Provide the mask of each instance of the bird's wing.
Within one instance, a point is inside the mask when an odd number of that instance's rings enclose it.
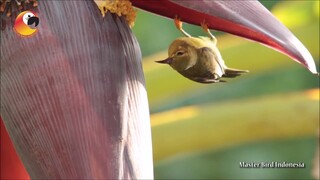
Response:
[[[198,57],[202,59],[203,59],[202,63],[211,63],[208,65],[212,66],[215,70],[221,71],[222,74],[220,76],[220,73],[217,73],[220,77],[223,73],[224,75],[224,70],[225,66],[224,62],[221,57],[220,53],[215,51],[216,50],[210,47],[203,47],[198,49]]]

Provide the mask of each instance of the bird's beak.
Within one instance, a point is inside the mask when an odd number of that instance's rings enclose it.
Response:
[[[39,18],[34,16],[32,17],[30,17],[27,22],[28,26],[32,29],[34,29],[38,26],[39,22]]]
[[[167,59],[156,61],[154,62],[165,64],[171,64],[172,63],[172,59],[173,58],[169,57]]]

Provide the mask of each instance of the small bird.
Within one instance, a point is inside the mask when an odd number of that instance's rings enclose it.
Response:
[[[182,75],[191,80],[201,83],[208,83],[227,82],[220,78],[233,78],[249,71],[229,68],[225,65],[224,61],[217,47],[217,40],[211,33],[208,28],[207,24],[204,22],[200,25],[209,37],[193,37],[186,32],[182,28],[182,23],[179,18],[175,18],[174,22],[178,30],[182,32],[186,37],[182,37],[178,38],[172,42],[168,50],[169,57],[165,60],[155,61],[159,63],[169,64],[173,69],[177,71]]]

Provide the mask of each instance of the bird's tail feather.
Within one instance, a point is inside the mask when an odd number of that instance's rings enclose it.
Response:
[[[226,68],[225,71],[224,75],[221,77],[233,78],[239,76],[244,73],[248,73],[250,71],[246,70],[242,70],[230,68]]]

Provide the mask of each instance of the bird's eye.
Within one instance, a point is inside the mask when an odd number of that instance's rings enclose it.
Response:
[[[28,24],[29,17],[30,18],[32,17],[35,16],[33,13],[29,12],[25,14],[24,13],[22,20],[23,18],[23,21],[27,26]]]
[[[175,54],[178,56],[182,56],[184,53],[180,51],[179,51]]]

